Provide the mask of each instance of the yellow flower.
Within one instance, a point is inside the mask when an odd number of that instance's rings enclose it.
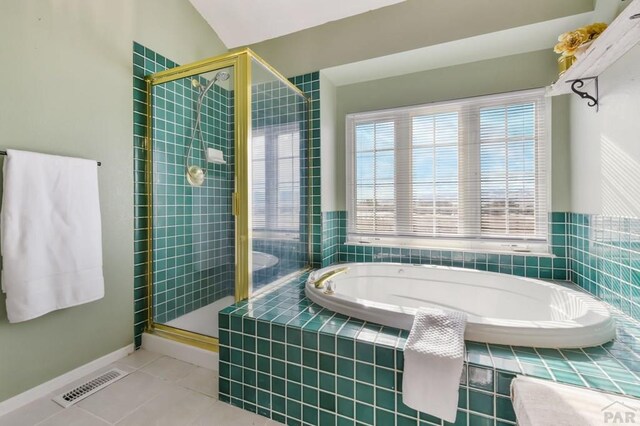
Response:
[[[589,35],[583,28],[573,31],[561,34],[558,38],[559,43],[554,46],[554,50],[556,53],[560,53],[564,56],[572,56],[581,44],[589,41]]]
[[[598,22],[600,23],[595,23],[588,25],[584,27],[583,28],[589,36],[589,39],[592,40],[596,39],[607,27],[607,23]]]

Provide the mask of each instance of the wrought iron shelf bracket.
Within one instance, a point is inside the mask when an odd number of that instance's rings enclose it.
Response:
[[[583,99],[587,99],[587,105],[590,107],[595,107],[597,112],[599,109],[599,101],[598,80],[598,76],[594,77],[587,77],[565,81],[568,83],[571,83],[571,90]],[[594,80],[595,93],[595,97],[584,91],[579,90],[585,85],[585,80]]]

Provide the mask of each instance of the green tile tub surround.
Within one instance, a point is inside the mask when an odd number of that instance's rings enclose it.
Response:
[[[571,213],[568,237],[568,252],[570,261],[571,281],[577,284],[633,318],[640,321],[640,219]]]
[[[227,165],[207,165],[207,179],[201,188],[191,187],[185,179],[184,164],[188,140],[191,135],[197,90],[191,86],[191,79],[184,79],[157,86],[154,90],[154,221],[153,235],[154,245],[154,313],[156,322],[164,323],[233,293],[234,277],[234,221],[231,212],[231,194],[233,190],[234,157],[233,152],[233,93],[215,85],[204,99],[201,129],[207,145],[223,151]],[[148,301],[146,295],[146,245],[148,234],[146,227],[148,216],[146,190],[144,138],[146,134],[146,88],[143,76],[177,66],[174,62],[137,43],[133,43],[134,154],[134,203],[135,213],[134,236],[134,258],[135,266],[134,289],[135,306],[134,327],[136,347],[140,345],[140,336],[146,324]],[[198,141],[194,141],[192,158],[202,158],[203,154]]]
[[[562,280],[570,280],[636,320],[640,320],[640,219],[560,212],[550,213],[549,239],[554,257],[544,257],[521,255],[495,255],[478,252],[458,252],[450,250],[425,250],[382,247],[345,245],[346,233],[346,211],[323,212],[322,267],[341,262],[355,262],[384,261],[406,263],[444,265],[499,272],[535,278]]]
[[[290,425],[443,425],[440,420],[412,410],[402,403],[403,349],[409,332],[358,320],[337,314],[311,302],[304,295],[305,274],[298,278],[251,299],[224,309],[220,314],[220,400]],[[466,342],[466,358],[461,382],[457,425],[515,425],[515,417],[509,395],[509,386],[516,373],[640,398],[640,324],[619,311],[613,310],[619,327],[616,341],[592,348],[562,350],[529,348]]]
[[[495,254],[491,253],[445,250],[412,249],[396,247],[346,245],[346,225],[347,215],[345,211],[323,212],[323,267],[339,262],[387,262],[440,265],[468,268],[542,279],[567,280],[569,276],[567,268],[568,264],[566,240],[570,214],[562,212],[550,213],[549,230],[549,239],[553,256],[538,256],[522,254]]]

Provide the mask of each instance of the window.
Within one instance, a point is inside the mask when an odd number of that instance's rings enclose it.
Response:
[[[253,210],[252,217],[254,230],[261,230],[291,232],[299,233],[300,213],[300,132],[297,124],[271,126],[253,131],[252,142],[252,182]]]
[[[347,162],[348,242],[419,246],[532,250],[546,250],[548,193],[548,162],[547,102],[541,89],[381,111],[347,115]]]

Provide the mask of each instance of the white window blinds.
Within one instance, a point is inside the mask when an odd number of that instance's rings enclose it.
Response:
[[[508,245],[521,249],[546,242],[549,174],[548,163],[549,144],[547,127],[548,105],[541,89],[381,111],[347,115],[347,172],[348,238],[350,242],[368,243],[375,242],[427,246],[440,242],[447,245],[474,247],[474,243]]]
[[[271,231],[298,232],[300,220],[300,132],[298,124],[273,125],[254,130],[251,143],[252,155],[252,219],[254,229]]]

